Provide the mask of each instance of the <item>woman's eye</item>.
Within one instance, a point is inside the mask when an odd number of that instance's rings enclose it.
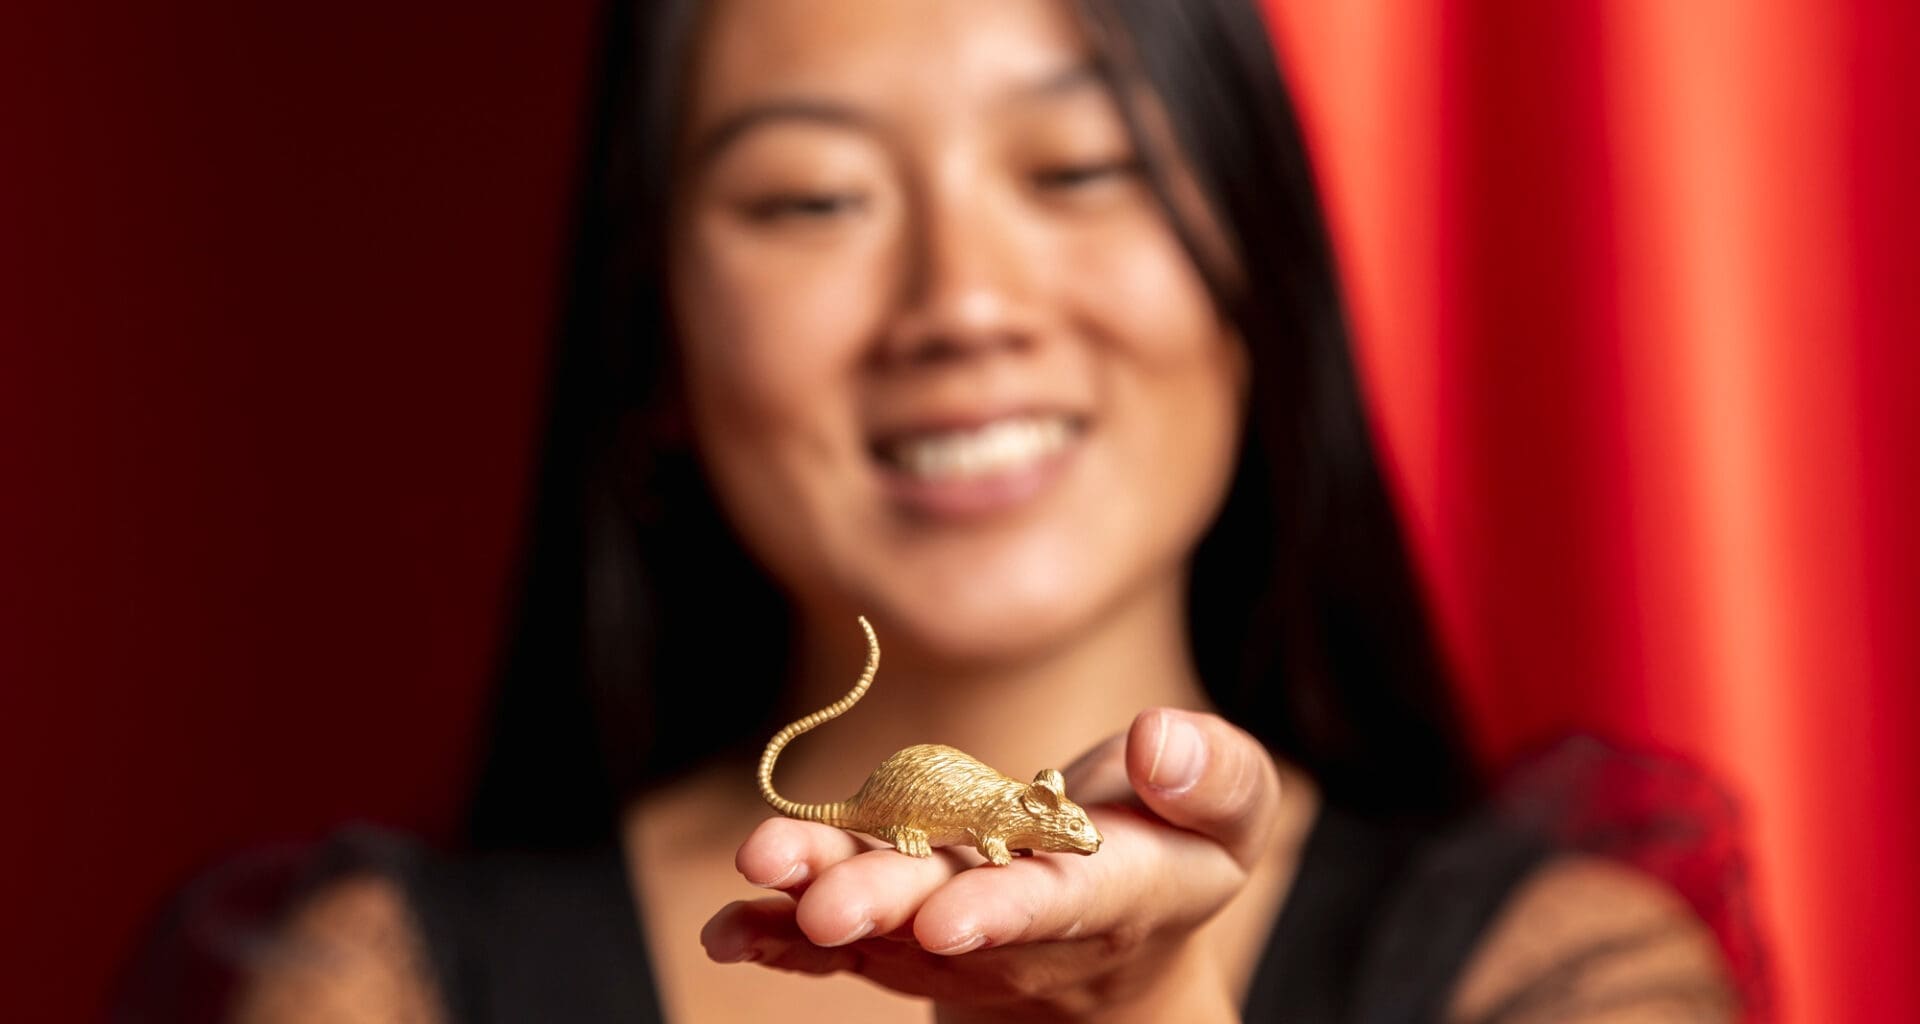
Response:
[[[842,193],[783,193],[755,199],[744,205],[747,218],[756,222],[769,222],[785,220],[823,220],[856,212],[865,206],[865,196],[859,193],[846,192]]]
[[[1140,170],[1138,162],[1130,158],[1117,160],[1067,165],[1044,168],[1034,173],[1035,184],[1042,189],[1059,190],[1070,190],[1104,182],[1130,177]]]

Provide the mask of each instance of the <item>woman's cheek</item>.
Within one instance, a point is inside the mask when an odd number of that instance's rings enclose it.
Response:
[[[1168,230],[1140,227],[1126,239],[1108,238],[1075,256],[1086,272],[1076,303],[1094,320],[1093,331],[1106,344],[1115,399],[1126,407],[1129,459],[1147,492],[1182,497],[1165,505],[1166,512],[1181,521],[1176,533],[1198,533],[1215,515],[1231,476],[1244,402],[1246,365],[1245,352],[1220,319],[1204,282]]]
[[[784,578],[806,577],[807,537],[830,529],[843,502],[847,468],[864,449],[853,445],[857,376],[872,331],[876,261],[857,247],[814,246],[803,260],[793,248],[754,243],[735,237],[736,245],[711,249],[703,262],[690,263],[689,280],[702,282],[681,328],[689,395],[702,458],[721,498],[723,508],[758,556]]]
[[[851,240],[844,244],[803,249],[754,252],[733,258],[717,278],[721,285],[709,301],[726,317],[725,347],[745,365],[743,372],[758,379],[752,383],[781,387],[818,398],[818,388],[827,381],[851,380],[876,332],[879,299],[889,293],[884,265],[870,246]]]
[[[848,286],[844,276],[797,268],[784,261],[771,267],[764,262],[735,260],[705,278],[710,284],[688,309],[696,312],[682,321],[681,340],[691,393],[709,406],[711,426],[779,431],[820,415],[824,388],[839,382],[857,361],[853,318],[857,316],[857,290]]]
[[[1171,232],[1158,225],[1135,223],[1078,238],[1060,262],[1074,269],[1073,304],[1097,318],[1096,333],[1124,347],[1128,355],[1156,365],[1176,364],[1193,358],[1213,333],[1214,311],[1205,285]]]

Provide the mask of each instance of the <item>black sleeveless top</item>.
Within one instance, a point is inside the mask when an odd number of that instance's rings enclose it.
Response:
[[[1520,831],[1480,819],[1434,838],[1396,832],[1334,808],[1323,808],[1309,834],[1296,880],[1270,934],[1244,1007],[1245,1020],[1395,1024],[1440,1020],[1464,964],[1513,887],[1546,857],[1546,844]],[[423,935],[443,1002],[454,1021],[483,1024],[529,1021],[664,1021],[623,858],[616,848],[567,857],[514,855],[445,860],[392,833],[361,830],[337,838],[341,865],[386,872],[403,887]]]

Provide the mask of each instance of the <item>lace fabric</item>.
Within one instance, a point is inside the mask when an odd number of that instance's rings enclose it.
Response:
[[[1734,796],[1704,768],[1683,756],[1617,746],[1591,734],[1574,734],[1514,760],[1496,790],[1491,810],[1511,826],[1540,836],[1560,852],[1600,857],[1638,869],[1675,891],[1717,938],[1744,1021],[1767,1024],[1776,1018],[1769,957],[1756,922],[1750,866],[1746,855],[1743,818]],[[1643,936],[1642,942],[1657,942],[1662,936]],[[1562,974],[1579,965],[1563,965]]]
[[[320,956],[322,952],[285,941],[285,925],[313,896],[346,879],[376,873],[389,877],[400,877],[420,864],[425,848],[396,833],[369,826],[343,826],[324,842],[263,844],[226,857],[200,873],[167,900],[121,973],[110,1016],[120,1024],[222,1021],[230,1018],[239,1005],[250,977],[294,958]],[[356,935],[397,966],[424,969],[417,935],[402,928],[379,934]]]
[[[230,1019],[245,1007],[248,1019],[281,1019],[246,984],[260,972],[298,966],[303,985],[291,996],[307,1002],[297,1019],[315,1019],[312,1004],[350,1006],[365,988],[336,983],[335,942],[352,943],[359,963],[378,962],[396,978],[424,984],[431,1008],[425,1019],[465,1024],[492,1021],[617,1021],[634,1024],[658,1020],[652,978],[619,851],[610,849],[567,855],[499,854],[475,857],[444,857],[410,836],[372,825],[342,827],[323,842],[255,848],[223,860],[173,895],[123,976],[112,1019],[119,1022],[210,1022]],[[405,897],[406,911],[396,919],[329,930],[329,943],[288,942],[286,925],[319,894],[345,882],[370,879],[389,881]],[[353,1020],[421,1019],[383,1007],[351,1008]]]

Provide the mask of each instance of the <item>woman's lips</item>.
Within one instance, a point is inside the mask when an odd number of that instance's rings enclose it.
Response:
[[[884,488],[894,504],[917,518],[954,521],[980,519],[1014,509],[1038,497],[1064,473],[1081,444],[1086,423],[1076,417],[1026,415],[1001,418],[966,430],[936,431],[895,439],[876,447],[876,458]]]

